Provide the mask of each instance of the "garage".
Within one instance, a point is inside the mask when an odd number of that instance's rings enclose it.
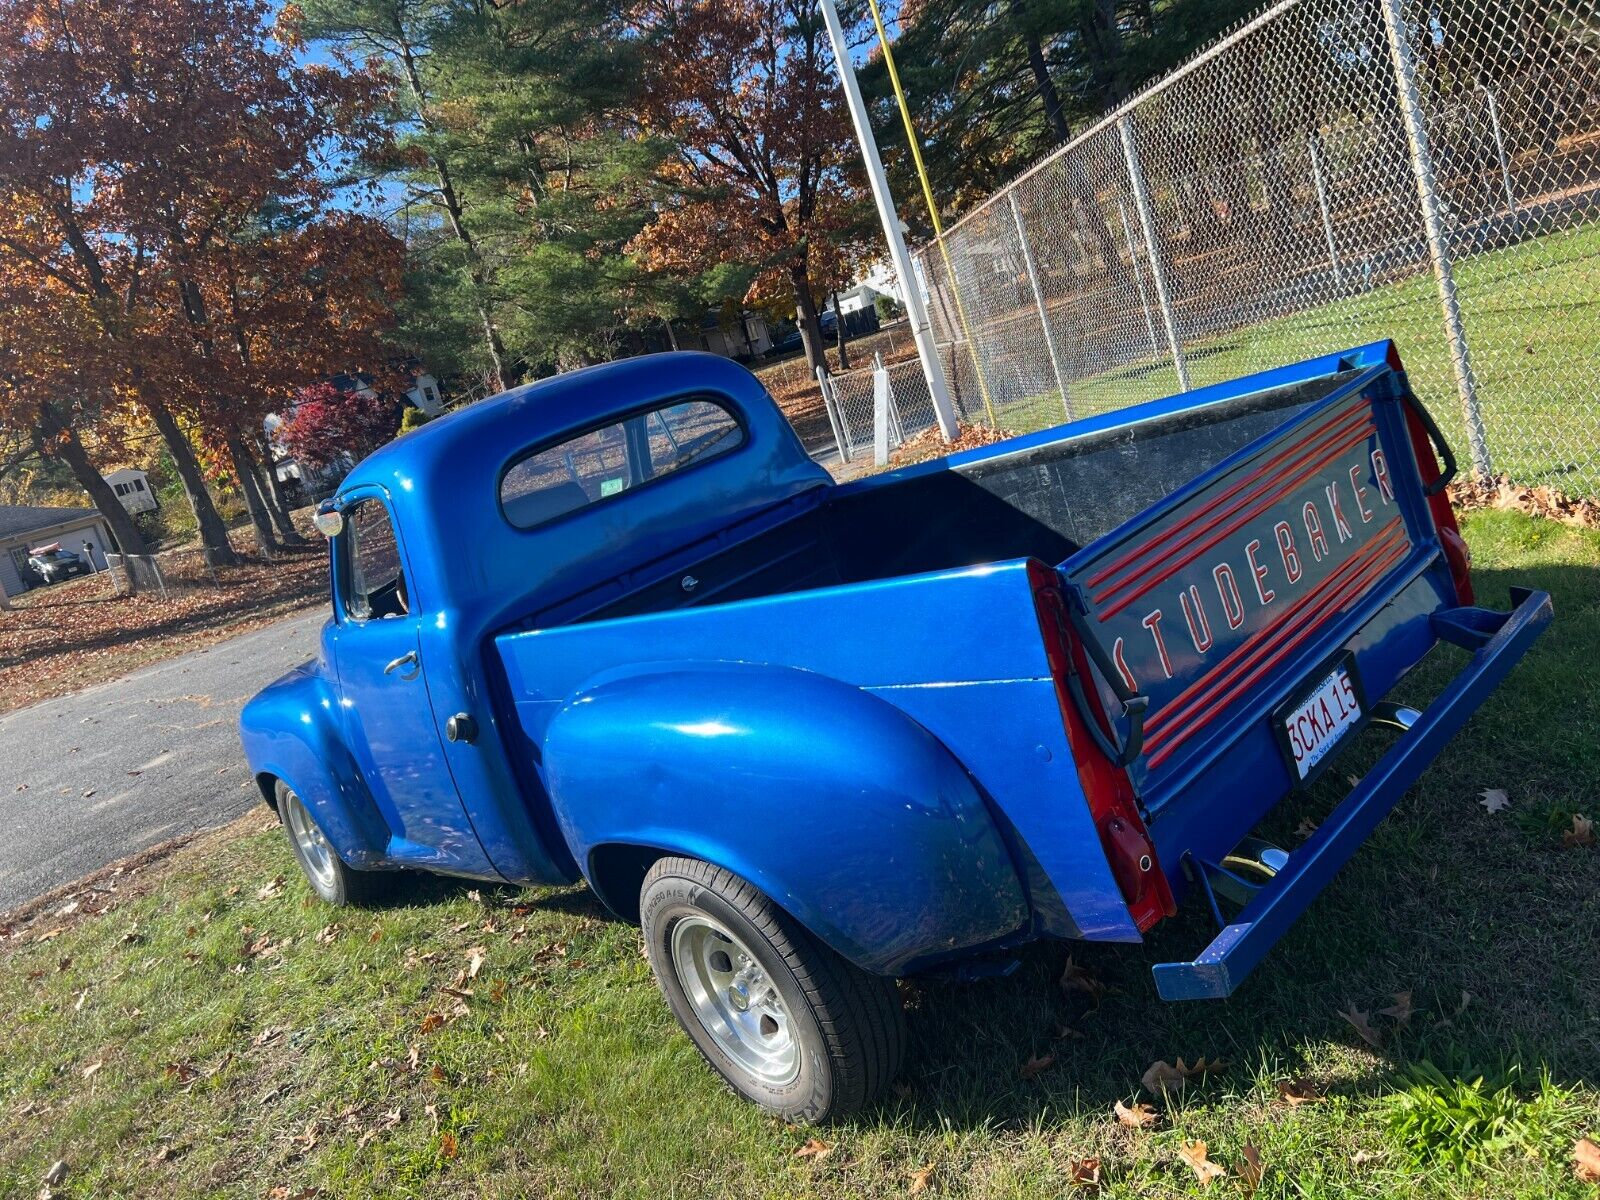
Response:
[[[96,571],[107,570],[105,552],[110,543],[103,520],[96,509],[0,505],[0,586],[7,596],[17,596],[28,590],[25,568],[30,548],[56,543],[83,557],[85,541],[92,549],[89,556]]]

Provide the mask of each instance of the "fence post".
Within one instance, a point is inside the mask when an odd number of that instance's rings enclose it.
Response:
[[[1134,140],[1130,116],[1125,114],[1117,122],[1123,148],[1126,166],[1141,226],[1144,242],[1180,389],[1183,393],[1190,390],[1189,374],[1178,334],[1163,262],[1156,240],[1152,208],[1144,175]]]
[[[1415,62],[1408,37],[1401,0],[1379,0],[1383,12],[1403,122],[1409,144],[1418,197],[1439,297],[1475,473],[1481,476],[1491,475],[1491,462],[1453,271],[1417,80]]]
[[[1152,358],[1158,358],[1160,352],[1159,343],[1156,333],[1148,295],[1138,257],[1136,245],[1132,236],[1125,205],[1119,200],[1118,205],[1119,213],[1130,257],[1130,264],[1140,298],[1142,311],[1147,328]]]
[[[1510,211],[1514,215],[1519,213],[1510,176],[1508,160],[1495,92],[1485,85],[1482,89],[1486,99],[1487,108],[1504,188]]]
[[[1067,419],[1072,420],[1073,414],[1045,304],[1034,257],[1031,249],[1014,188],[1007,193],[1027,274],[1038,311],[1046,347],[1052,370]]]
[[[849,463],[850,453],[841,429],[840,416],[836,408],[836,400],[833,391],[830,377],[825,366],[820,364],[816,368],[816,377],[830,425],[842,462]]]
[[[1316,190],[1324,232],[1336,286],[1343,289],[1342,270],[1337,250],[1324,171],[1316,132],[1307,139],[1314,184]]]

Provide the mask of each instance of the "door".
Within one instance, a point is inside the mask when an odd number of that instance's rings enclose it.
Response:
[[[418,618],[412,603],[402,547],[386,505],[378,495],[366,495],[343,507],[344,526],[335,543],[335,584],[338,625],[334,633],[334,656],[340,687],[346,741],[394,837],[389,851],[395,859],[438,869],[476,874],[494,874],[464,812],[446,761],[429,699]]]

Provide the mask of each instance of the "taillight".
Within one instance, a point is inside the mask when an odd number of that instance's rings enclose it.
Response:
[[[1471,605],[1476,602],[1470,573],[1471,558],[1469,549],[1461,533],[1447,493],[1442,486],[1426,498],[1454,585],[1459,605]],[[1431,490],[1441,478],[1441,469],[1434,453],[1429,431],[1423,419],[1420,403],[1413,402],[1405,405],[1407,429],[1424,490]],[[1398,374],[1404,370],[1396,349],[1392,345],[1388,357],[1389,365]]]
[[[1028,574],[1056,695],[1079,779],[1111,870],[1140,931],[1177,911],[1172,894],[1138,810],[1136,797],[1127,770],[1109,759],[1086,724],[1086,717],[1072,695],[1070,680],[1075,674],[1081,682],[1084,696],[1098,695],[1083,648],[1072,630],[1058,575],[1044,563],[1034,559],[1028,563]],[[1112,733],[1110,721],[1098,710],[1095,716],[1108,738]]]

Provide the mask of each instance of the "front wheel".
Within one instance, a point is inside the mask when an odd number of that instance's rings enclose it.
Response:
[[[646,875],[641,890],[641,919],[651,967],[677,1018],[708,1062],[737,1093],[789,1121],[819,1123],[851,1116],[878,1095],[896,1075],[903,1055],[904,1027],[895,981],[867,974],[816,941],[748,883],[719,868],[697,860],[671,857],[659,860]]]
[[[370,903],[386,894],[393,878],[388,873],[356,871],[346,865],[328,841],[305,804],[283,781],[278,780],[275,787],[278,814],[287,834],[296,860],[317,896],[325,902],[339,906]]]

